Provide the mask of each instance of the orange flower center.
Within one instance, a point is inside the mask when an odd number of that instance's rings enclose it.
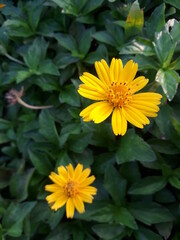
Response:
[[[75,196],[78,192],[78,183],[74,181],[71,180],[70,179],[64,187],[64,193],[69,197]]]
[[[118,83],[114,82],[110,84],[112,85],[108,88],[107,98],[108,102],[112,104],[115,107],[122,107],[128,104],[128,103],[132,97],[132,93],[130,87],[128,87],[126,83],[122,83],[116,84]]]

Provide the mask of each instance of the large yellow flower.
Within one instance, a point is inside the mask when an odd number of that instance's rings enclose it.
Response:
[[[83,165],[78,164],[74,170],[73,167],[70,163],[66,168],[63,166],[58,167],[58,174],[52,171],[49,177],[53,183],[44,187],[46,191],[52,192],[46,199],[50,205],[52,209],[56,211],[62,207],[66,204],[66,214],[67,218],[73,218],[75,209],[76,208],[79,213],[83,213],[85,211],[84,202],[88,203],[92,203],[93,199],[92,195],[96,195],[97,190],[95,187],[89,186],[95,179],[94,175],[89,177],[90,173],[90,168],[83,169]]]
[[[93,103],[82,111],[81,110],[80,116],[82,116],[84,121],[89,121],[93,120],[95,123],[99,123],[105,120],[112,112],[112,128],[115,135],[124,135],[127,130],[127,121],[139,128],[143,128],[143,126],[150,123],[149,119],[146,117],[156,117],[159,110],[158,106],[162,97],[160,94],[150,92],[134,94],[143,88],[148,82],[148,80],[143,76],[135,78],[136,72],[137,74],[138,64],[133,62],[132,60],[128,61],[124,68],[121,59],[117,59],[113,58],[109,67],[106,62],[103,58],[100,62],[95,62],[95,67],[98,77],[98,78],[88,72],[84,72],[80,79],[84,84],[80,85],[78,90],[79,94],[86,98],[93,100],[98,100],[98,102]]]

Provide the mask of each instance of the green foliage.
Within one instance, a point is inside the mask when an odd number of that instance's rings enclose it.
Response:
[[[3,0],[5,7],[0,9],[0,57],[1,61],[0,72],[0,143],[1,147],[0,164],[0,239],[5,240],[18,239],[22,240],[37,239],[54,240],[58,239],[89,240],[101,239],[108,240],[145,240],[180,239],[179,229],[180,219],[179,205],[180,195],[180,165],[179,161],[180,147],[180,115],[179,108],[180,100],[179,81],[180,59],[179,55],[180,47],[180,25],[178,21],[180,5],[178,0],[141,1],[93,0],[39,0],[15,1]],[[158,117],[154,119],[150,119],[151,123],[142,130],[134,128],[129,124],[127,134],[122,137],[113,135],[109,119],[100,124],[83,122],[78,113],[92,101],[81,98],[77,92],[80,83],[79,77],[84,71],[95,74],[93,63],[103,58],[109,63],[113,57],[121,58],[124,64],[131,58],[138,63],[138,76],[142,75],[150,80],[146,90],[162,93],[163,97]],[[98,192],[92,204],[85,204],[85,214],[75,213],[73,221],[65,218],[65,206],[56,212],[51,210],[46,201],[45,185],[49,183],[48,175],[60,165],[66,166],[70,163],[75,164],[80,163],[85,167],[90,167],[96,178],[95,182]],[[23,85],[24,91],[22,99],[29,104],[36,106],[52,106],[48,109],[40,110],[28,109],[18,104],[8,107],[4,96],[11,89],[20,90]]]

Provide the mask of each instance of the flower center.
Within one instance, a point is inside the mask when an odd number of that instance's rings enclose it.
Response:
[[[121,83],[117,84],[116,82],[113,82],[109,88],[108,87],[107,99],[109,103],[110,103],[115,107],[122,107],[128,104],[129,101],[132,97],[132,93],[130,87],[128,87],[126,83]]]
[[[64,193],[69,197],[75,196],[78,192],[78,183],[74,181],[71,180],[70,179],[64,187]]]

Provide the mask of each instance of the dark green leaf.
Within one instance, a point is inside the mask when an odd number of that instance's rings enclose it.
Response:
[[[116,155],[117,163],[121,164],[122,163],[137,160],[147,162],[151,162],[156,160],[156,157],[150,146],[141,138],[137,135],[135,134],[133,130],[128,130],[128,131],[125,136],[121,139]]]
[[[70,136],[68,140],[69,149],[74,152],[78,153],[82,153],[88,145],[90,143],[92,136],[92,134],[90,133],[80,133],[82,134],[75,135],[75,134]]]
[[[116,43],[113,37],[106,31],[101,31],[97,32],[93,34],[92,33],[92,37],[101,42],[104,43],[114,46],[116,46]]]
[[[123,227],[118,224],[97,224],[99,225],[94,225],[92,228],[95,233],[101,238],[105,240],[111,240],[118,236],[119,235],[123,232]]]
[[[54,144],[58,144],[59,143],[59,139],[57,131],[55,124],[55,122],[52,116],[48,110],[43,110],[40,115],[39,118],[39,125],[40,127],[39,132],[49,141]]]
[[[162,237],[148,229],[143,227],[142,227],[136,232],[135,233],[136,240],[162,240]]]
[[[165,2],[177,8],[178,9],[180,9],[180,2],[177,0],[165,0]]]
[[[174,187],[178,189],[180,189],[180,179],[179,179],[175,176],[173,176],[169,178],[169,183]]]
[[[139,180],[133,184],[130,188],[128,192],[130,194],[134,194],[145,195],[152,194],[158,191],[159,191],[164,188],[167,182],[163,177],[157,176],[150,176]]]
[[[73,84],[69,85],[66,85],[60,92],[59,98],[61,103],[66,103],[72,106],[79,107],[80,105],[80,99],[78,94]]]
[[[165,23],[165,18],[164,14],[165,10],[165,4],[161,4],[161,5],[155,8],[155,9],[148,20],[145,25],[146,25],[146,30],[147,34],[150,39],[153,39],[154,37],[155,32],[160,32],[162,29]]]
[[[174,217],[172,215],[169,211],[169,210],[162,206],[156,203],[150,202],[134,202],[130,204],[129,205],[129,209],[135,218],[140,221],[148,225],[165,222],[169,221],[173,221]]]
[[[129,209],[123,208],[125,207],[122,207],[118,208],[114,208],[114,218],[115,222],[124,226],[127,226],[133,229],[138,229],[138,227],[134,218],[128,210]]]
[[[127,181],[121,178],[119,174],[113,166],[110,166],[106,168],[105,175],[104,184],[106,189],[110,194],[114,201],[116,205],[120,205],[123,204],[126,192],[126,189]]]
[[[43,175],[48,176],[53,169],[53,167],[47,156],[44,154],[39,153],[35,153],[29,150],[29,154],[31,161],[35,168],[39,173]]]

